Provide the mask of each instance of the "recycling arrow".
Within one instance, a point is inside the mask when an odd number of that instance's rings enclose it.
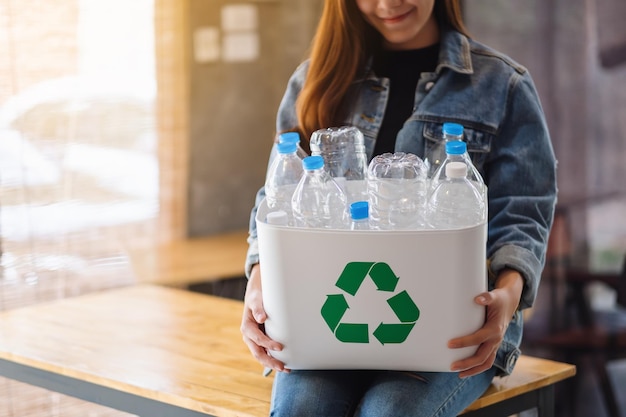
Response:
[[[328,295],[326,301],[322,307],[322,315],[328,325],[333,331],[335,331],[341,319],[349,307],[347,302],[342,294],[337,294],[333,295]]]
[[[383,291],[394,291],[399,279],[391,269],[388,264],[384,263],[364,262],[350,262],[344,268],[336,284],[337,287],[354,296],[365,278],[369,275],[375,284],[378,290]]]
[[[381,323],[375,330],[373,333],[374,337],[382,344],[389,343],[401,343],[405,341],[413,327],[416,323],[402,324],[389,324]]]
[[[349,262],[344,268],[336,283],[336,287],[351,295],[355,296],[366,277],[370,277],[379,291],[394,292],[399,279],[388,264],[383,262]],[[387,299],[387,303],[401,323],[380,323],[372,334],[381,344],[398,343],[403,343],[408,337],[420,315],[420,311],[406,290]],[[367,323],[340,323],[349,307],[348,303],[343,294],[329,294],[322,307],[321,314],[327,324],[338,340],[347,343],[369,343],[369,329]]]
[[[388,264],[384,263],[377,263],[372,266],[369,272],[369,276],[371,277],[375,284],[378,290],[391,292],[394,291],[399,280],[399,279],[391,269]]]
[[[406,291],[403,291],[388,299],[387,302],[394,312],[401,323],[399,324],[391,324],[381,323],[373,333],[374,337],[382,344],[389,343],[400,343],[404,342],[413,328],[420,315],[420,311]]]
[[[344,268],[335,285],[349,294],[354,296],[374,264],[373,262],[349,262]]]
[[[420,312],[418,308],[413,301],[409,295],[406,290],[405,290],[388,299],[387,302],[394,312],[398,318],[402,323],[413,322],[413,323],[418,320]]]
[[[367,324],[354,324],[340,323],[335,333],[336,338],[342,342],[355,343],[369,343],[369,333]]]

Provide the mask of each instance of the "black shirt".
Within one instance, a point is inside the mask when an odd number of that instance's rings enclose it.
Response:
[[[415,100],[416,86],[422,72],[434,72],[437,65],[439,52],[439,43],[425,48],[410,50],[383,50],[374,57],[374,71],[377,76],[389,78],[390,85],[389,95],[384,116],[376,142],[373,155],[377,155],[387,152],[394,152],[397,133],[412,113]]]

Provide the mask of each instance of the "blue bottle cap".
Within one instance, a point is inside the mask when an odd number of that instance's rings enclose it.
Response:
[[[452,155],[461,155],[465,153],[467,148],[466,147],[466,143],[463,141],[454,140],[456,141],[450,141],[446,142],[446,153]]]
[[[297,144],[294,142],[280,142],[276,145],[278,153],[283,154],[287,154],[296,152],[297,148]]]
[[[359,220],[368,218],[369,214],[369,205],[367,201],[358,201],[350,204],[350,213],[353,220]]]
[[[313,170],[318,169],[324,166],[324,161],[323,157],[319,155],[314,155],[316,156],[311,156],[305,157],[302,161],[304,170]]]
[[[295,132],[286,132],[279,135],[279,143],[284,142],[292,142],[298,144],[300,141],[300,137],[299,133]]]
[[[443,133],[455,136],[462,136],[464,128],[461,124],[447,122],[443,124]]]

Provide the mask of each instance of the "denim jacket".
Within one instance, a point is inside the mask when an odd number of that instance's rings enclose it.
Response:
[[[556,200],[556,162],[542,108],[531,77],[527,69],[500,53],[451,30],[445,30],[441,33],[439,62],[434,73],[423,73],[416,87],[413,111],[397,135],[395,151],[409,152],[424,158],[442,139],[443,122],[455,122],[464,125],[464,139],[473,162],[479,170],[488,188],[488,235],[487,250],[490,290],[499,271],[505,268],[517,270],[522,274],[525,284],[519,308],[508,328],[495,362],[500,374],[510,374],[519,355],[523,322],[520,310],[532,306],[535,299],[545,259],[545,252]],[[367,157],[371,159],[378,131],[383,120],[389,89],[389,80],[377,76],[367,67],[366,75],[353,83],[349,92],[351,110],[342,125],[357,126],[364,133]],[[278,111],[277,132],[293,129],[298,125],[295,110],[295,102],[306,76],[308,62],[304,62],[292,75]],[[259,261],[256,242],[255,207],[252,212],[246,272]],[[265,194],[262,188],[257,195],[257,206]]]

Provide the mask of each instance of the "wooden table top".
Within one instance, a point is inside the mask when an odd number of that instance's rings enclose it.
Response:
[[[177,289],[147,285],[137,285],[7,311],[0,314],[0,359],[88,382],[188,409],[222,417],[259,417],[268,415],[272,377],[262,377],[262,366],[255,361],[243,342],[239,329],[242,307],[242,302]],[[512,376],[495,379],[486,393],[465,411],[475,410],[513,396],[544,387],[575,375],[575,366],[543,359],[521,356]]]
[[[131,250],[128,254],[138,283],[145,283],[177,286],[203,282],[224,278],[239,277],[244,275],[244,265],[248,245],[247,241],[248,233],[247,229],[201,237],[173,241],[167,244],[146,248]]]
[[[142,285],[86,295],[7,311],[0,314],[0,358],[57,374],[63,375],[204,413],[225,417],[268,416],[272,377],[262,377],[263,367],[254,360],[243,342],[239,329],[242,307],[241,302],[170,288]]]
[[[476,410],[501,401],[505,399],[551,385],[576,375],[576,367],[571,364],[563,363],[550,360],[522,355],[518,360],[512,374],[504,377],[496,377],[485,393],[464,411]]]

